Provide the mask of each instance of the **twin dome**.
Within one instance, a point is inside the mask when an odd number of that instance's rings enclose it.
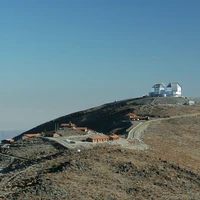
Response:
[[[150,91],[149,96],[154,97],[163,97],[167,96],[174,97],[181,97],[182,93],[182,89],[181,85],[176,82],[171,82],[173,83],[169,83],[166,87],[163,83],[158,83],[153,85],[151,92]]]

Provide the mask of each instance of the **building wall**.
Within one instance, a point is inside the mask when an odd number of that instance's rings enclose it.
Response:
[[[102,138],[97,138],[91,139],[93,138],[88,138],[87,140],[88,142],[92,142],[95,143],[108,141],[110,139]]]
[[[195,105],[195,101],[189,101],[188,104],[191,105]]]
[[[170,88],[172,87],[167,87],[166,92],[167,96],[180,97],[181,97],[182,93],[182,90],[180,86],[178,84],[176,89]]]
[[[165,96],[165,89],[163,88],[152,88],[152,91],[149,95],[153,97],[161,96],[161,97]]]

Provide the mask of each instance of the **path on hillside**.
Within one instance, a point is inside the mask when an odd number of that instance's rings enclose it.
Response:
[[[31,170],[29,169],[33,169],[34,170],[36,166],[36,164],[32,165],[21,171],[16,172],[12,174],[12,172],[10,177],[9,177],[5,180],[0,182],[0,198],[5,198],[5,196],[9,195],[9,194],[13,192],[11,191],[7,192],[4,190],[4,186],[6,186],[6,184],[7,184],[17,177],[26,173],[26,171]]]
[[[57,143],[68,149],[74,149],[75,148],[74,145],[73,145],[69,143],[64,140],[64,137],[59,137],[61,138],[57,137],[59,138],[47,137],[46,139],[55,141]]]
[[[200,113],[196,113],[192,114],[186,114],[178,116],[174,116],[166,118],[153,119],[148,121],[142,122],[133,127],[129,130],[127,140],[129,141],[134,140],[136,142],[135,146],[139,146],[135,149],[143,150],[147,150],[148,148],[148,147],[140,138],[141,136],[150,124],[156,122],[164,120],[176,119],[179,118],[192,117],[199,116],[200,114]]]
[[[4,174],[5,172],[6,174],[7,169],[11,166],[9,165],[13,165],[12,164],[16,159],[21,160],[29,160],[29,159],[21,157],[9,155],[8,154],[0,153],[0,155],[7,157],[9,157],[11,159],[10,162],[5,164],[0,167],[0,175]]]
[[[3,153],[0,153],[0,155],[2,155],[6,157],[10,157],[10,158],[15,159],[26,160],[30,160],[27,158],[16,156],[11,155]]]

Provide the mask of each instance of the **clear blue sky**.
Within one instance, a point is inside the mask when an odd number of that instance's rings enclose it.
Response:
[[[39,124],[72,112],[84,109],[108,102],[133,97],[137,97],[150,92],[152,85],[157,82],[168,83],[175,80],[183,86],[183,96],[199,96],[200,74],[200,0],[194,0],[63,0],[8,0],[1,1],[0,10],[0,89],[1,93],[0,104],[0,130],[29,129]]]

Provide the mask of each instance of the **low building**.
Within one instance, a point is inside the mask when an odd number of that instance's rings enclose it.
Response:
[[[192,100],[188,101],[188,105],[195,105],[195,101],[190,101]]]
[[[56,138],[60,137],[60,134],[56,133],[55,134],[54,132],[53,137]]]
[[[8,138],[1,141],[3,144],[10,144],[14,142],[14,139],[10,138]]]
[[[124,116],[126,116],[130,117],[134,116],[138,116],[137,115],[133,113],[129,113]]]
[[[131,118],[138,116],[133,113],[129,113],[125,115],[124,118],[124,119],[128,119],[126,120],[131,119],[133,119]]]
[[[87,137],[87,141],[90,142],[96,143],[109,141],[109,136],[103,135],[96,135],[92,136],[91,135],[88,139]]]
[[[115,134],[111,135],[109,137],[110,140],[118,140],[119,138],[119,136]]]
[[[31,138],[34,137],[38,137],[40,135],[38,134],[24,134],[22,138],[23,139]]]
[[[86,127],[74,127],[75,130],[78,130],[86,132],[88,131],[88,128]]]
[[[70,123],[64,123],[60,125],[61,130],[62,129],[71,128],[75,128],[76,126],[76,124]]]
[[[133,113],[129,113],[125,115],[124,119],[129,120],[135,120],[133,121],[138,120],[149,120],[149,117],[147,116],[137,116],[137,115]]]

